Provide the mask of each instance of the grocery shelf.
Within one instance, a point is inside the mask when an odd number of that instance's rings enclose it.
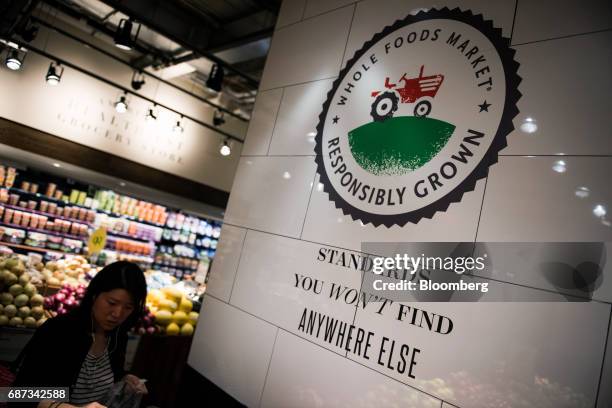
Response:
[[[48,201],[53,201],[57,203],[60,203],[65,206],[73,206],[85,209],[112,216],[147,225],[163,228],[165,224],[161,224],[150,222],[145,220],[141,220],[136,217],[123,214],[116,213],[100,209],[96,209],[88,207],[68,201],[66,201],[52,197],[49,197],[43,194],[37,193],[32,193],[15,187],[11,187],[7,189],[14,192],[31,196]],[[17,207],[20,209],[23,207]],[[77,222],[81,221],[75,220]]]
[[[187,271],[196,272],[197,270],[197,268],[188,267],[184,266],[178,266],[166,265],[158,263],[153,263],[152,267],[153,266],[155,268],[167,268],[178,269]]]
[[[107,229],[106,232],[107,235],[111,235],[116,236],[122,238],[129,239],[146,243],[154,243],[157,241],[150,239],[148,239],[140,237],[133,236],[129,234],[121,232],[111,231]]]
[[[210,235],[193,231],[186,229],[173,228],[166,226],[165,225],[164,230],[176,231],[180,233],[185,232],[190,233],[188,234],[195,233],[197,237],[202,238],[208,238],[217,240],[220,238],[218,237],[214,237],[211,233]]]
[[[0,241],[0,246],[5,245],[3,246],[11,247],[24,250],[34,251],[36,252],[53,253],[73,255],[80,255],[79,253],[69,252],[52,249],[37,247],[11,243],[2,241]]]
[[[75,223],[83,224],[91,227],[94,225],[87,221],[66,217],[45,212],[38,210],[32,210],[26,207],[22,207],[9,204],[2,203],[3,207],[23,212],[26,212],[39,215],[47,216],[48,218],[52,218],[59,219]]]
[[[74,235],[72,234],[47,230],[43,229],[28,227],[24,227],[17,224],[8,223],[0,222],[0,225],[5,226],[10,228],[14,228],[24,230],[30,232],[34,232],[66,238],[80,241],[85,242],[87,239],[87,237]]]
[[[162,237],[162,238],[159,242],[163,245],[170,246],[179,245],[191,248],[192,249],[199,251],[205,250],[209,250],[214,249],[209,246],[210,247],[206,247],[202,245],[198,245],[186,243],[184,243],[180,241],[176,241]]]

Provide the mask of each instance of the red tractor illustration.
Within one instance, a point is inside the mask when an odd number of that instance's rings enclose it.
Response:
[[[372,104],[371,115],[375,121],[383,121],[393,116],[398,107],[398,103],[401,97],[401,103],[413,103],[419,100],[414,107],[414,115],[418,117],[426,117],[431,111],[432,105],[428,99],[421,99],[426,97],[431,98],[435,97],[444,79],[444,75],[440,74],[429,76],[423,76],[424,65],[420,67],[419,77],[408,79],[405,72],[399,80],[404,82],[403,87],[397,87],[397,84],[389,83],[389,77],[386,78],[384,86],[388,90],[382,91],[372,91],[371,96],[376,98]]]

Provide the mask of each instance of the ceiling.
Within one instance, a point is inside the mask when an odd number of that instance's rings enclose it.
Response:
[[[11,34],[31,25],[41,24],[54,27],[60,23],[70,25],[72,34],[86,42],[100,41],[108,45],[107,49],[137,70],[145,70],[224,107],[245,119],[249,119],[269,47],[281,0],[53,0],[21,1],[7,1],[1,7],[6,19],[0,19],[0,33]],[[113,36],[121,20],[131,18],[140,29],[135,47],[128,52],[114,47]],[[223,90],[219,95],[210,92],[204,85],[215,62],[224,68]],[[16,18],[8,19],[11,11]]]

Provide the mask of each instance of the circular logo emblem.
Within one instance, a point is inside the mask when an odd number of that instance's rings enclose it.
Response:
[[[513,129],[512,121],[518,112],[516,105],[520,95],[517,89],[520,80],[509,42],[490,22],[468,11],[442,9],[422,12],[398,21],[373,37],[350,59],[329,93],[317,128],[316,145],[316,160],[321,183],[335,205],[355,220],[387,226],[415,223],[447,209],[450,203],[459,201],[465,192],[473,190],[477,180],[487,175],[488,167],[497,161],[497,154],[506,144],[506,137]]]

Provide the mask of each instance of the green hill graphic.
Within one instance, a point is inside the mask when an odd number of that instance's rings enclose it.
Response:
[[[363,169],[375,175],[402,175],[419,168],[428,162],[445,146],[455,129],[455,125],[435,119],[409,116],[391,118],[380,122],[372,122],[361,126],[349,132],[349,144],[354,158]]]

